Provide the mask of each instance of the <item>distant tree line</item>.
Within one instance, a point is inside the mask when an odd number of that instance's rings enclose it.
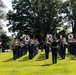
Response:
[[[3,30],[3,26],[4,26],[2,22],[4,21],[1,21],[6,19],[6,15],[4,10],[5,6],[1,0],[0,1],[0,47],[2,50],[3,53],[6,49],[9,49],[12,43],[12,37],[7,36],[5,30]]]

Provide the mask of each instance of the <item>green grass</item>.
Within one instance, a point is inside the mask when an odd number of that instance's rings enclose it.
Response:
[[[50,52],[49,59],[46,60],[45,57],[44,52],[39,52],[39,53],[36,57],[31,60],[28,59],[28,55],[26,55],[16,60],[13,60],[12,57],[12,52],[6,52],[4,53],[0,53],[0,75],[76,75],[76,57],[72,56],[73,55],[66,54],[66,58],[64,60],[60,60],[62,59],[58,56],[58,63],[56,64],[52,64],[51,54]]]

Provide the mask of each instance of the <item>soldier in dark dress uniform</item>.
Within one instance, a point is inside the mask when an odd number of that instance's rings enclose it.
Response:
[[[66,47],[67,43],[65,38],[63,38],[60,45],[59,44],[60,48],[60,55],[62,59],[65,59]]]
[[[65,54],[66,46],[62,41],[62,44],[60,45],[61,57],[63,59],[65,59]]]
[[[29,51],[29,59],[31,59],[35,56],[34,55],[35,43],[34,39],[30,39]]]
[[[35,55],[38,54],[38,46],[39,44],[38,39],[35,39]]]
[[[24,46],[23,39],[20,39],[20,45],[19,52],[20,50],[19,55],[20,57],[23,56]]]
[[[23,54],[27,54],[27,53],[30,48],[29,45],[30,47],[30,37],[28,36],[27,35],[24,39],[24,45],[25,43],[24,48]]]
[[[18,52],[19,50],[19,43],[18,39],[15,39],[13,45],[12,44],[13,50],[13,59],[16,60],[19,56]]]
[[[73,37],[69,42],[69,53],[73,55],[73,48],[74,44],[73,41]]]
[[[50,49],[50,41],[47,37],[46,40],[44,47],[45,51],[45,58],[48,59],[49,59],[49,55]]]
[[[53,64],[57,63],[57,55],[58,47],[58,43],[56,39],[54,39],[51,46],[52,48],[51,52],[52,50],[52,62]]]
[[[74,40],[74,55],[76,58],[76,37]]]
[[[68,37],[68,47],[69,53],[73,55],[74,53],[73,54],[74,47],[73,38],[73,34],[69,34]]]

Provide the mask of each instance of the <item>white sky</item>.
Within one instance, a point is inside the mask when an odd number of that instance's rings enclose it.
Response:
[[[12,6],[11,1],[13,0],[3,0],[1,1],[5,4],[6,8],[5,10],[6,12],[11,9],[12,9]]]
[[[12,11],[12,7],[11,2],[13,0],[2,0],[2,1],[6,7],[4,10],[4,11],[9,12],[7,11],[11,9]],[[8,36],[12,35],[9,33],[7,26],[6,28],[6,23],[8,22],[3,22],[4,26],[3,28],[7,33]]]

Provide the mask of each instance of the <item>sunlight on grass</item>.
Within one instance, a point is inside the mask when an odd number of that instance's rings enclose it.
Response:
[[[76,57],[72,56],[74,55],[66,54],[66,58],[63,60],[62,61],[58,55],[58,63],[53,65],[52,62],[51,56],[51,52],[49,53],[50,55],[49,54],[49,59],[46,60],[45,57],[45,53],[43,52],[38,51],[40,52],[31,60],[29,60],[28,55],[28,54],[16,60],[13,60],[12,57],[12,52],[0,53],[0,58],[1,56],[0,61],[0,75],[75,75],[76,71],[75,73],[76,69],[76,65],[75,67],[76,63]]]

